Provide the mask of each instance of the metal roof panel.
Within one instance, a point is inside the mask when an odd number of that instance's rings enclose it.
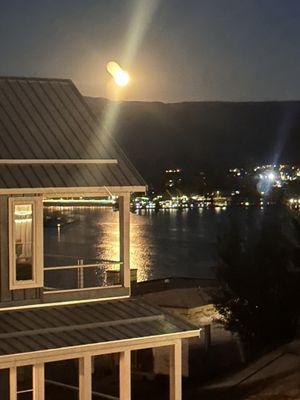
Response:
[[[127,299],[84,304],[52,306],[41,308],[6,311],[0,311],[0,355],[16,354],[35,351],[88,344],[122,340],[130,338],[138,338],[196,330],[193,325],[164,313],[160,308],[149,305],[145,302],[137,299]]]
[[[0,165],[0,189],[60,187],[74,187],[145,186],[145,182],[112,137],[107,134],[101,127],[101,123],[86,103],[83,97],[71,81],[63,79],[52,79],[0,77],[0,159],[115,159],[119,160],[117,165],[78,165],[74,166],[54,165],[31,165],[19,167],[10,165]]]

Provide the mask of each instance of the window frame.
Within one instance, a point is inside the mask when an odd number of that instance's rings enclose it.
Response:
[[[43,272],[44,268],[43,257],[43,201],[41,196],[31,197],[27,197],[10,197],[9,200],[9,284],[10,290],[37,288],[43,287]],[[15,228],[14,211],[16,205],[32,205],[32,249],[33,247],[32,256],[32,273],[33,279],[29,280],[16,280],[16,264],[15,241]]]

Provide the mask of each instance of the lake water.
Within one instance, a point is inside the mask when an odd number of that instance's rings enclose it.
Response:
[[[217,260],[217,237],[224,229],[232,213],[238,214],[239,219],[251,218],[253,211],[242,209],[198,209],[194,210],[166,210],[157,212],[153,211],[142,211],[138,213],[131,213],[131,267],[138,269],[138,281],[169,277],[197,277],[204,278],[213,277],[213,267]],[[83,257],[86,263],[93,259],[101,259],[118,260],[119,247],[118,222],[118,212],[114,211],[108,207],[66,207],[58,209],[63,213],[74,218],[74,222],[60,229],[54,228],[45,228],[44,237],[46,258],[45,265],[77,264],[77,258]],[[57,212],[58,208],[49,208],[47,212]],[[254,209],[256,214],[261,210]]]

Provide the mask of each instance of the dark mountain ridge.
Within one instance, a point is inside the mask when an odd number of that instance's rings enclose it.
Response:
[[[148,182],[158,183],[162,171],[167,168],[180,167],[188,173],[193,173],[203,169],[214,171],[220,174],[229,168],[254,166],[259,163],[300,162],[300,101],[239,102],[194,102],[172,103],[148,102],[128,102],[122,103],[118,120],[114,133],[116,139]],[[94,98],[86,97],[88,102],[101,119],[108,101],[102,98]]]

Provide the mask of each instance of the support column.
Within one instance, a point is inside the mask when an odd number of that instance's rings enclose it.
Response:
[[[11,367],[9,371],[9,384],[10,392],[9,390],[10,395],[9,399],[12,400],[17,400],[17,368],[15,367]]]
[[[79,359],[79,400],[92,400],[92,363],[91,356],[85,356]]]
[[[170,393],[169,400],[182,400],[182,344],[179,338],[174,345],[170,346]]]
[[[131,400],[131,351],[129,350],[124,350],[126,351],[120,353],[119,368],[119,400]]]
[[[120,244],[120,261],[122,262],[120,270],[120,277],[121,283],[125,288],[130,288],[130,195],[129,193],[119,197],[119,222]]]
[[[44,400],[45,398],[45,382],[44,367],[44,363],[39,363],[41,364],[37,364],[33,365],[33,400]]]

